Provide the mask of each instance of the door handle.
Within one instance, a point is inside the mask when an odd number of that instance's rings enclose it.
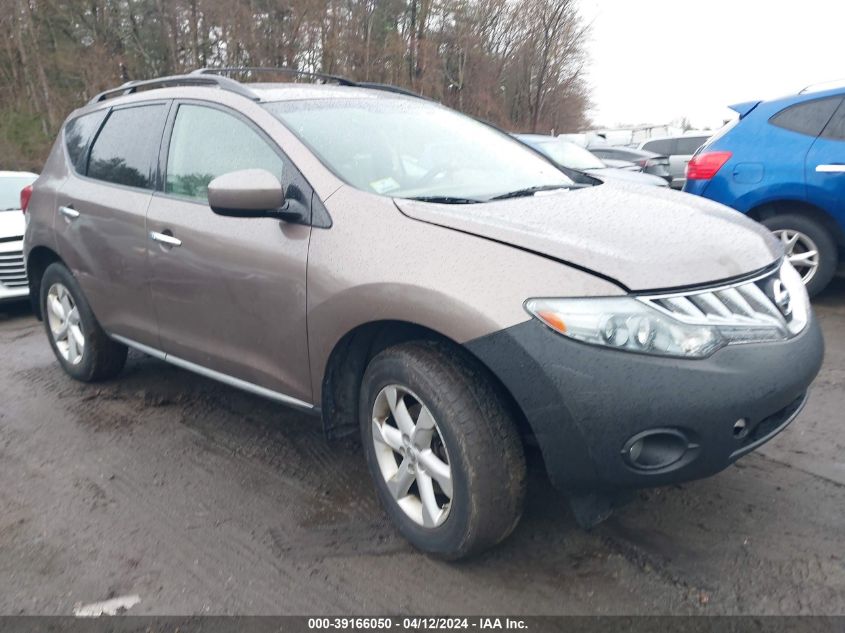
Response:
[[[845,173],[845,164],[822,164],[817,166],[815,171],[818,173]]]
[[[149,235],[151,239],[158,242],[168,246],[175,247],[181,246],[182,241],[172,235],[165,233],[151,231]]]
[[[59,206],[59,212],[69,220],[74,220],[80,216],[80,212],[76,210],[71,206]]]

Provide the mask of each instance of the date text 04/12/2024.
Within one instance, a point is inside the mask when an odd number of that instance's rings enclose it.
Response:
[[[308,629],[375,630],[383,630],[395,628],[406,630],[437,630],[458,629],[497,630],[515,630],[528,629],[527,624],[524,620],[516,618],[484,617],[473,618],[457,617],[453,618],[441,617],[407,617],[401,618],[382,617],[368,618],[364,617],[348,618],[317,618],[308,618]]]

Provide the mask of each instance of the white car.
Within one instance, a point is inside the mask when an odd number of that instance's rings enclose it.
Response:
[[[23,256],[23,237],[25,226],[25,221],[20,202],[21,190],[34,182],[38,178],[37,174],[26,172],[0,171],[0,302],[25,298],[30,294]]]

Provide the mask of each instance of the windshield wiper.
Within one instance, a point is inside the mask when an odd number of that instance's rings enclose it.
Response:
[[[411,200],[445,204],[473,204],[483,202],[483,200],[478,199],[448,196],[440,196],[432,195],[430,196],[421,196],[408,198]]]
[[[532,196],[537,192],[561,189],[569,189],[580,188],[585,185],[574,183],[573,184],[559,185],[548,185],[534,186],[510,192],[492,197],[490,200],[502,200],[506,199]]]

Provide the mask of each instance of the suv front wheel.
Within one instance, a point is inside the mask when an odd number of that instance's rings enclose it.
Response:
[[[521,515],[525,491],[526,468],[522,444],[512,417],[485,374],[475,363],[447,345],[431,342],[412,342],[391,347],[375,356],[368,366],[362,382],[360,415],[362,439],[367,461],[382,504],[403,535],[420,550],[447,559],[461,558],[497,544],[512,532]]]
[[[40,306],[49,341],[56,356],[66,373],[79,381],[90,382],[112,378],[122,370],[127,356],[127,348],[109,338],[97,321],[78,283],[69,270],[62,263],[53,263],[45,270],[41,284]]]

